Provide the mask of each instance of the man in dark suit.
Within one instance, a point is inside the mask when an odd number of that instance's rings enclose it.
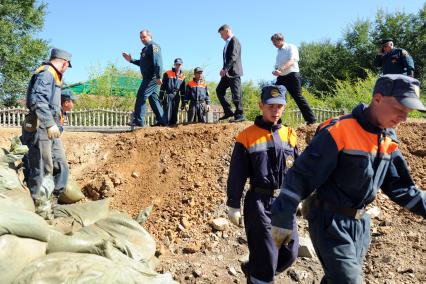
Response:
[[[233,34],[230,26],[225,24],[220,27],[218,31],[221,37],[226,43],[223,52],[223,67],[220,71],[221,79],[216,89],[217,96],[224,110],[224,115],[218,119],[221,120],[227,119],[234,116],[234,122],[239,122],[245,120],[243,113],[243,110],[241,98],[241,77],[243,73],[241,61],[241,46],[239,41]],[[232,100],[235,106],[235,110],[233,113],[230,104],[225,97],[227,88],[231,88]]]

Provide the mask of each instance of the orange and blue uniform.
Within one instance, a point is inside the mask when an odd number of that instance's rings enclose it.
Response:
[[[187,83],[186,90],[183,105],[185,105],[189,102],[188,118],[188,122],[197,122],[195,121],[206,123],[206,110],[205,105],[210,105],[210,100],[207,83],[203,80],[197,81],[194,79]]]
[[[282,190],[272,207],[272,225],[281,228],[292,229],[294,218],[298,203],[316,190],[316,196],[308,216],[310,237],[324,269],[325,275],[321,283],[362,283],[362,263],[370,241],[370,216],[364,213],[364,208],[375,199],[379,188],[395,202],[413,212],[426,218],[426,194],[417,188],[411,178],[405,161],[398,147],[398,141],[393,129],[384,129],[373,125],[367,120],[364,111],[367,106],[360,104],[350,114],[331,119],[323,123],[310,144],[297,160],[294,166],[288,173]]]
[[[261,281],[268,283],[272,281],[276,272],[281,272],[290,266],[296,259],[298,250],[298,241],[297,226],[295,222],[291,226],[293,230],[293,241],[277,250],[271,236],[271,205],[275,199],[274,192],[282,186],[288,170],[298,155],[296,134],[293,129],[283,126],[280,119],[277,125],[265,122],[259,115],[254,124],[243,131],[237,136],[231,160],[227,189],[227,206],[234,208],[240,208],[240,201],[248,178],[250,182],[250,190],[246,193],[244,201],[244,221],[250,254],[249,258],[248,271],[252,282]]]
[[[185,75],[180,71],[177,75],[175,68],[170,69],[163,74],[162,85],[160,91],[160,98],[163,102],[163,107],[165,120],[168,125],[175,125],[177,122],[177,117],[179,109],[179,104],[182,99],[183,102],[183,98],[185,94]]]
[[[24,164],[25,168],[24,172],[26,181],[34,200],[45,198],[49,198],[53,190],[62,190],[65,186],[68,175],[68,164],[65,162],[62,176],[59,180],[55,174],[55,166],[57,161],[66,160],[63,145],[60,138],[49,139],[47,133],[47,129],[60,122],[61,114],[61,97],[62,75],[54,66],[49,63],[45,63],[37,69],[32,77],[28,87],[26,103],[29,112],[36,114],[39,124],[35,131],[29,132],[24,129],[21,138],[22,143],[28,146],[29,150],[27,155],[24,159]],[[47,186],[54,183],[54,188]]]

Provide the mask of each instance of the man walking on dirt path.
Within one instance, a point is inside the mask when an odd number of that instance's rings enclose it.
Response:
[[[28,88],[26,100],[26,105],[29,110],[29,114],[26,117],[23,124],[21,140],[29,148],[28,157],[29,168],[27,184],[29,188],[36,207],[36,213],[47,219],[53,219],[51,197],[55,186],[53,175],[53,157],[60,156],[63,152],[63,147],[60,138],[61,133],[58,126],[60,121],[61,111],[61,97],[62,77],[64,73],[71,65],[71,54],[64,50],[54,48],[52,50],[49,62],[43,64],[36,70],[31,79]]]
[[[392,39],[383,39],[381,42],[381,47],[379,51],[374,60],[374,66],[382,68],[382,74],[402,74],[414,77],[414,63],[413,59],[409,53],[405,49],[399,48],[395,48]]]
[[[217,96],[224,110],[224,115],[218,119],[220,120],[224,120],[234,116],[233,122],[240,122],[245,120],[243,112],[242,100],[241,79],[243,72],[241,60],[241,45],[238,39],[233,34],[229,25],[225,24],[220,27],[218,31],[221,37],[225,42],[225,46],[223,50],[223,66],[220,72],[220,81],[216,89]],[[225,96],[227,88],[230,88],[232,95],[232,100],[235,106],[235,111],[233,112],[230,105]]]
[[[299,53],[296,46],[285,42],[284,37],[281,33],[275,33],[271,38],[273,45],[278,49],[276,59],[275,70],[271,73],[277,77],[276,85],[284,85],[298,106],[305,120],[308,125],[315,123],[316,119],[308,103],[302,94],[301,81],[298,64],[299,58]]]
[[[174,67],[170,70],[166,71],[163,75],[162,85],[160,91],[160,98],[163,102],[164,116],[165,120],[169,126],[175,126],[177,123],[177,119],[179,108],[179,104],[183,99],[185,95],[185,76],[181,69],[183,62],[181,58],[176,58],[174,61]]]
[[[254,124],[244,130],[237,136],[231,160],[227,189],[227,196],[228,216],[231,222],[241,227],[240,201],[248,178],[250,182],[250,188],[244,199],[244,222],[250,255],[248,263],[242,263],[242,269],[247,278],[247,283],[273,283],[275,274],[285,270],[294,262],[297,256],[299,244],[296,221],[294,220],[291,226],[291,241],[281,246],[277,249],[271,235],[271,206],[277,195],[286,177],[286,173],[293,164],[298,154],[296,134],[294,130],[282,125],[281,117],[286,105],[285,96],[285,88],[281,86],[265,86],[262,90],[259,106],[262,112],[261,116],[256,117]]]
[[[309,231],[314,247],[321,262],[325,274],[321,283],[363,283],[362,270],[364,257],[368,249],[370,241],[370,216],[364,213],[366,206],[374,200],[380,187],[391,200],[414,213],[426,218],[426,194],[415,185],[410,175],[408,166],[398,147],[398,141],[394,129],[399,123],[405,121],[410,111],[415,110],[426,111],[426,107],[420,101],[419,81],[408,76],[396,74],[382,75],[376,82],[372,99],[369,105],[361,104],[354,108],[351,114],[329,119],[320,126],[314,138],[289,171],[280,194],[272,206],[272,235],[276,244],[280,246],[291,239],[296,210],[299,202],[316,190],[315,194],[310,197],[310,208],[308,212]]]
[[[151,32],[145,29],[140,32],[140,40],[145,46],[141,52],[140,59],[134,60],[130,54],[123,52],[122,55],[125,60],[140,67],[140,69],[143,79],[138,91],[133,115],[133,119],[130,123],[131,126],[138,126],[143,127],[145,122],[146,100],[148,99],[151,107],[156,117],[157,125],[167,125],[167,124],[164,118],[163,108],[159,99],[159,87],[162,83],[161,77],[162,71],[162,58],[160,46],[153,41]]]

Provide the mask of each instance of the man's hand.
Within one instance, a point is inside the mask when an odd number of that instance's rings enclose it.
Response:
[[[271,232],[272,238],[276,245],[278,249],[282,246],[282,244],[286,245],[291,241],[292,231],[293,230],[290,230],[274,226],[272,226]]]
[[[271,73],[275,76],[281,76],[282,75],[282,71],[277,69],[275,70]]]
[[[228,217],[229,219],[234,225],[242,227],[242,219],[241,215],[240,210],[239,208],[233,208],[228,206],[227,208],[228,212]]]
[[[56,124],[52,126],[47,129],[48,137],[50,139],[59,138],[61,134],[59,129],[57,125]]]
[[[186,104],[184,107],[185,111],[189,111],[189,105]]]
[[[130,54],[123,52],[122,55],[126,61],[131,62],[132,58]]]
[[[162,85],[162,80],[161,79],[157,79],[156,82],[157,85]]]
[[[209,112],[210,110],[210,105],[206,105],[205,108],[206,112]]]
[[[221,69],[220,72],[220,76],[223,77],[224,77],[226,73],[224,69]]]

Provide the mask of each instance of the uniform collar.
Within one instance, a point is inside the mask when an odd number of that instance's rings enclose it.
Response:
[[[255,117],[255,125],[263,129],[274,132],[282,127],[282,121],[281,118],[275,126],[273,123],[267,122],[264,121],[262,115]]]

